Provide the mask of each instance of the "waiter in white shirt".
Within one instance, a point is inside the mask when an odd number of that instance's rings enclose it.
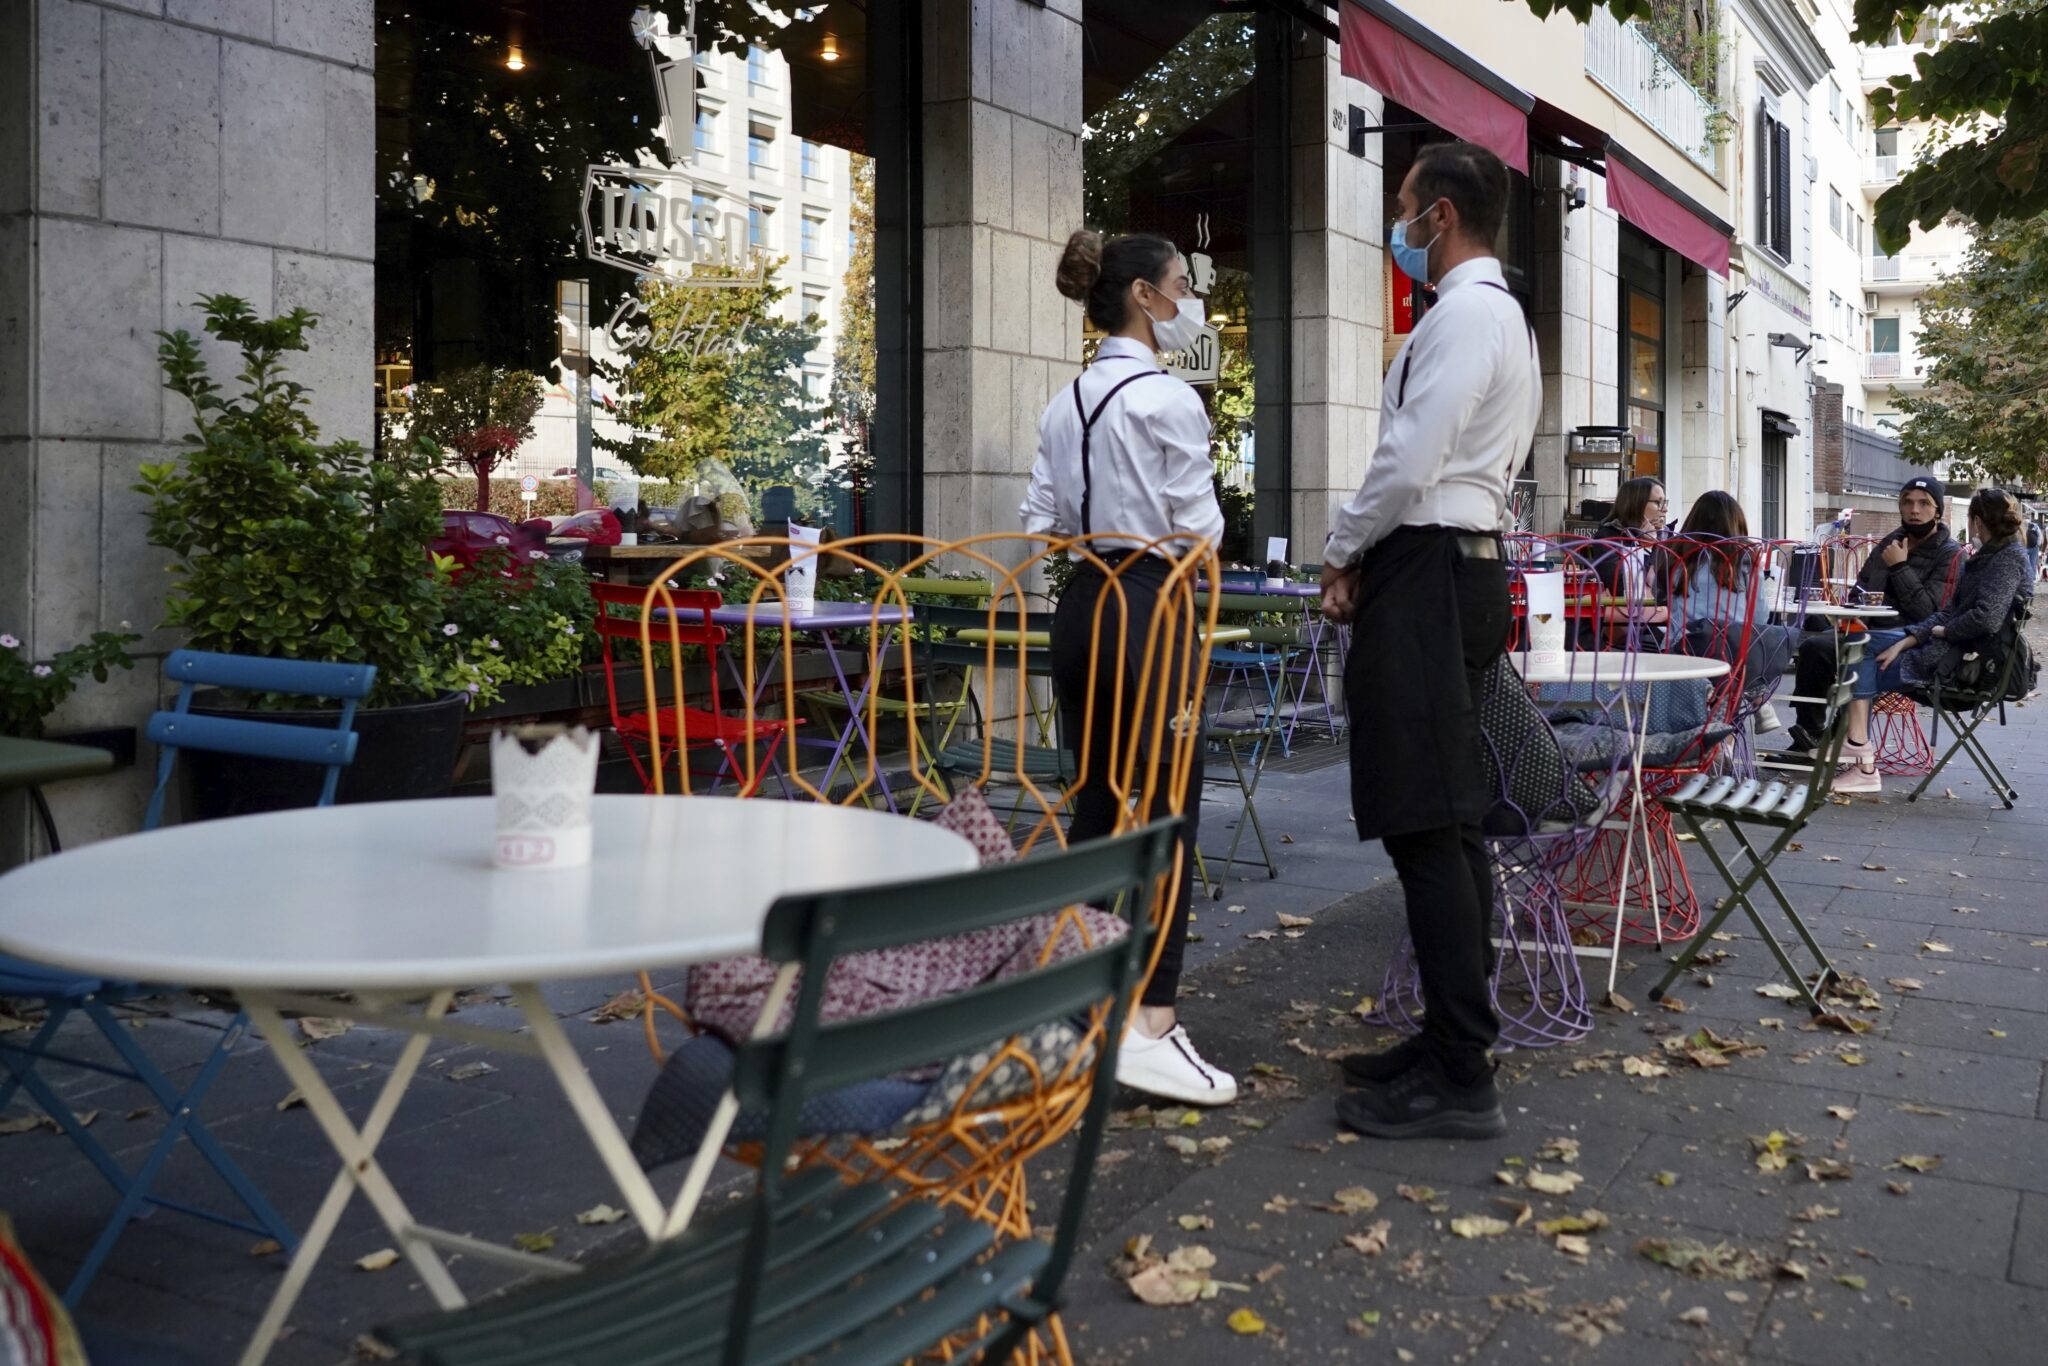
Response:
[[[1483,148],[1454,141],[1424,146],[1402,186],[1388,245],[1403,272],[1436,285],[1438,300],[1403,345],[1385,379],[1378,443],[1360,490],[1340,508],[1325,554],[1324,613],[1355,625],[1344,685],[1352,718],[1352,801],[1359,837],[1382,839],[1402,884],[1425,1004],[1424,1031],[1387,1051],[1342,1060],[1350,1090],[1337,1102],[1341,1121],[1374,1137],[1492,1137],[1506,1131],[1488,1053],[1499,1031],[1490,996],[1492,879],[1479,824],[1488,804],[1477,707],[1483,682],[1503,652],[1509,623],[1507,580],[1500,542],[1512,474],[1531,447],[1540,401],[1540,371],[1532,326],[1507,288],[1492,247],[1504,218],[1510,180],[1502,162]]]
[[[1160,541],[1215,542],[1225,527],[1214,493],[1209,419],[1193,388],[1159,368],[1157,354],[1191,346],[1201,333],[1205,310],[1190,288],[1186,265],[1172,244],[1156,236],[1128,235],[1105,243],[1096,232],[1074,233],[1059,264],[1056,283],[1062,294],[1081,303],[1104,338],[1091,365],[1051,401],[1040,422],[1038,452],[1020,514],[1027,533],[1096,537],[1090,548],[1117,572],[1123,607],[1113,595],[1101,612],[1102,659],[1112,661],[1121,623],[1126,659],[1121,675],[1106,663],[1096,683],[1095,716],[1122,715],[1121,734],[1140,724],[1137,673],[1169,565],[1144,547]],[[1191,1105],[1227,1105],[1238,1095],[1234,1078],[1204,1061],[1177,1020],[1176,1001],[1187,928],[1202,779],[1202,744],[1196,743],[1181,840],[1181,875],[1156,965],[1118,1054],[1117,1080],[1136,1089]],[[1083,561],[1057,602],[1051,646],[1054,679],[1066,740],[1079,747],[1087,712],[1098,603],[1110,581],[1100,568]],[[1072,843],[1108,835],[1114,828],[1120,803],[1111,785],[1108,729],[1099,718],[1067,834]],[[1162,782],[1162,766],[1139,781]]]

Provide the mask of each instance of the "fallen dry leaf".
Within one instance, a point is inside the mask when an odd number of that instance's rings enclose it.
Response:
[[[1686,1237],[1644,1239],[1638,1243],[1636,1252],[1648,1259],[1687,1275],[1702,1279],[1733,1280],[1765,1279],[1770,1263],[1757,1252],[1727,1243],[1708,1244]]]
[[[496,1067],[488,1062],[478,1061],[461,1065],[448,1071],[444,1079],[451,1082],[465,1082],[497,1071]]]
[[[1184,1214],[1177,1217],[1176,1222],[1184,1231],[1198,1231],[1213,1230],[1215,1226],[1214,1217],[1198,1214]]]
[[[1569,1164],[1576,1163],[1580,1150],[1580,1140],[1568,1137],[1553,1137],[1548,1139],[1538,1153],[1539,1158],[1546,1158]]]
[[[1561,1234],[1556,1236],[1554,1246],[1559,1252],[1573,1257],[1584,1258],[1590,1256],[1591,1246],[1590,1240],[1583,1236],[1570,1234]]]
[[[1826,1107],[1826,1111],[1830,1116],[1843,1121],[1853,1120],[1858,1113],[1855,1107],[1843,1105],[1831,1105]]]
[[[1859,1274],[1840,1274],[1834,1278],[1836,1283],[1851,1289],[1861,1291],[1867,1288],[1867,1278]]]
[[[1346,1245],[1366,1256],[1377,1256],[1385,1251],[1391,1230],[1391,1221],[1379,1220],[1370,1225],[1364,1233],[1345,1234],[1343,1240]]]
[[[1264,1332],[1267,1326],[1265,1320],[1249,1307],[1240,1307],[1228,1316],[1226,1323],[1232,1332],[1242,1335],[1256,1335]]]
[[[1707,1325],[1710,1317],[1709,1312],[1705,1307],[1695,1306],[1680,1313],[1677,1317],[1678,1321],[1689,1325],[1703,1327]]]
[[[1815,1182],[1830,1180],[1847,1180],[1853,1178],[1853,1166],[1849,1163],[1831,1158],[1806,1159],[1805,1166],[1808,1179]]]
[[[334,1038],[349,1032],[354,1026],[352,1021],[347,1019],[306,1016],[298,1019],[297,1023],[301,1035],[309,1043]]]
[[[646,995],[638,990],[629,990],[618,993],[609,999],[587,1018],[589,1022],[601,1024],[637,1017],[644,1011],[648,1003]]]
[[[1902,992],[1924,990],[1924,982],[1918,978],[1886,978],[1887,984]]]
[[[1321,1210],[1345,1215],[1371,1212],[1378,1207],[1379,1199],[1374,1191],[1361,1186],[1341,1189],[1335,1192],[1332,1203],[1315,1206]]]
[[[1560,1235],[1582,1235],[1607,1227],[1610,1221],[1604,1213],[1595,1209],[1589,1209],[1577,1215],[1567,1215],[1536,1223],[1536,1229],[1539,1234],[1552,1237]]]
[[[1627,1056],[1622,1061],[1622,1069],[1625,1075],[1648,1078],[1665,1077],[1670,1075],[1670,1069],[1655,1058],[1644,1056]]]
[[[1524,1178],[1523,1183],[1527,1188],[1546,1195],[1562,1196],[1571,1195],[1583,1181],[1583,1175],[1576,1172],[1550,1173],[1532,1169]]]
[[[578,1225],[605,1225],[618,1222],[626,1216],[626,1211],[601,1203],[574,1216]]]
[[[1427,1186],[1414,1186],[1402,1184],[1396,1186],[1396,1195],[1412,1203],[1427,1204],[1436,1199],[1439,1193],[1435,1188]]]
[[[1954,952],[1951,947],[1939,941],[1929,940],[1921,942],[1919,947],[1926,952],[1937,954],[1948,954]]]
[[[1497,1236],[1509,1232],[1511,1227],[1507,1221],[1485,1215],[1470,1215],[1453,1218],[1449,1224],[1450,1232],[1459,1237],[1469,1239]]]
[[[1900,1112],[1918,1115],[1938,1117],[1951,1117],[1951,1112],[1940,1108],[1912,1102],[1908,1102],[1899,1105],[1895,1108]]]
[[[351,1345],[356,1360],[373,1362],[398,1360],[400,1353],[398,1349],[369,1333],[356,1335]]]
[[[544,1252],[556,1245],[556,1237],[550,1230],[538,1233],[514,1233],[512,1240],[513,1244],[522,1251],[535,1254]]]
[[[1806,1207],[1793,1216],[1796,1221],[1808,1223],[1818,1222],[1828,1218],[1839,1217],[1841,1210],[1837,1207],[1831,1207],[1815,1203]]]
[[[378,1272],[389,1268],[399,1261],[400,1255],[395,1249],[384,1248],[357,1259],[355,1266],[360,1270],[368,1272]]]
[[[1771,999],[1784,1000],[1798,1000],[1803,998],[1799,990],[1786,984],[1773,982],[1758,986],[1755,990],[1757,995]]]
[[[1905,1196],[1909,1194],[1912,1188],[1912,1181],[1905,1181],[1891,1180],[1886,1182],[1886,1188],[1889,1193],[1896,1196]]]
[[[275,1239],[263,1239],[251,1245],[247,1252],[250,1257],[261,1257],[275,1255],[283,1251],[282,1243]]]
[[[1314,922],[1313,917],[1295,915],[1283,912],[1276,912],[1276,922],[1282,929],[1310,927]]]
[[[1899,1158],[1893,1166],[1924,1174],[1932,1172],[1941,1166],[1943,1159],[1939,1156],[1907,1155]]]

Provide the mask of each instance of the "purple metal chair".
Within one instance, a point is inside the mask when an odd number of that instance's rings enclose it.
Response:
[[[1611,682],[1594,665],[1582,664],[1579,678],[1589,699],[1575,705],[1595,727],[1604,726],[1614,742],[1569,747],[1561,741],[1508,657],[1498,661],[1479,703],[1492,805],[1483,825],[1493,868],[1496,918],[1492,979],[1493,1002],[1501,1024],[1499,1048],[1547,1047],[1576,1041],[1591,1032],[1592,1017],[1560,891],[1560,874],[1569,869],[1627,797],[1627,736],[1617,699],[1629,680],[1631,655],[1578,655],[1580,661],[1618,661]],[[1378,1019],[1407,1032],[1419,1031],[1424,1005],[1411,942],[1405,936],[1386,971]]]

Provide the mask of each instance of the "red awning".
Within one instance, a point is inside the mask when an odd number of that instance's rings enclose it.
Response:
[[[1686,201],[1683,195],[1615,144],[1609,144],[1606,166],[1608,200],[1620,216],[1670,249],[1722,277],[1729,275],[1731,226]]]
[[[1460,138],[1492,150],[1512,169],[1528,173],[1527,96],[1516,100],[1474,74],[1485,69],[1389,6],[1366,7],[1355,0],[1340,7],[1342,74],[1358,79]]]

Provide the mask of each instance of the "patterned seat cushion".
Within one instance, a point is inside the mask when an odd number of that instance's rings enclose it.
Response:
[[[730,1082],[735,1056],[732,1046],[712,1034],[694,1036],[671,1054],[646,1098],[631,1140],[631,1150],[642,1167],[647,1170],[692,1156],[700,1147],[714,1112]],[[887,1134],[932,1088],[932,1084],[883,1077],[822,1093],[807,1101],[799,1117],[803,1134]],[[742,1142],[759,1140],[765,1133],[766,1115],[743,1111],[736,1119],[729,1141]]]

